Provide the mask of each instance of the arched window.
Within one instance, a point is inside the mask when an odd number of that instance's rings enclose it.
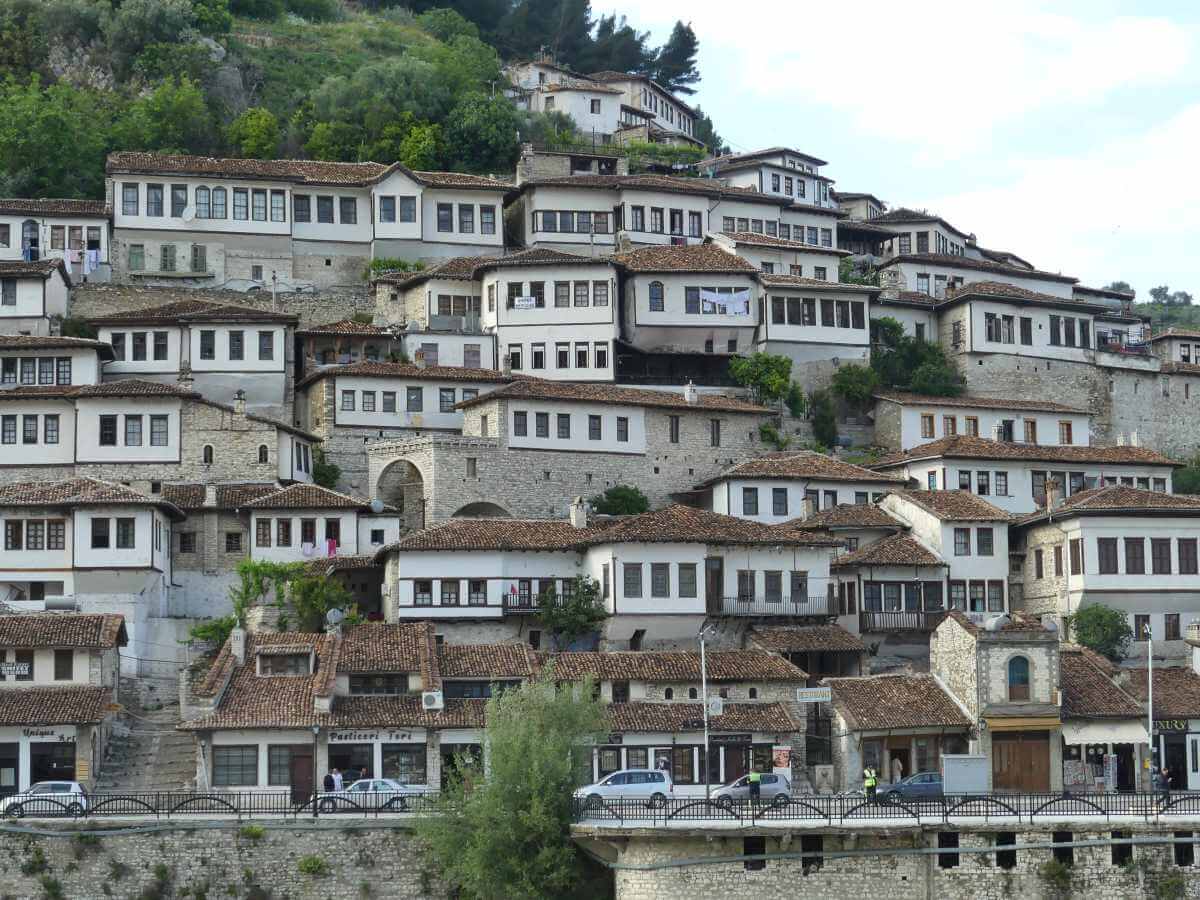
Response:
[[[1028,701],[1030,697],[1030,666],[1028,658],[1021,656],[1015,656],[1008,662],[1008,693],[1009,701]]]
[[[226,218],[226,201],[227,195],[225,187],[217,187],[212,190],[212,197],[210,213],[210,218],[217,219],[222,219]]]
[[[264,464],[269,462],[269,450],[267,444],[261,444],[258,449],[258,462]]]
[[[649,310],[661,312],[665,310],[664,295],[664,287],[662,282],[658,281],[650,282],[649,289]]]
[[[203,447],[202,456],[203,464],[208,465],[212,465],[214,458],[214,449],[212,445],[206,445]]]
[[[666,688],[664,691],[664,700],[673,700],[673,688]]]
[[[208,188],[203,186],[198,186],[195,190],[195,214],[197,219],[206,219],[210,218],[211,207],[210,206],[210,192]]]
[[[693,700],[697,699],[698,694],[697,689],[693,687],[694,688],[689,688],[689,699]]]

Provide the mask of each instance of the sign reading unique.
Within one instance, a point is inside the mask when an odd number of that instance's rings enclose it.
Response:
[[[832,698],[831,687],[825,686],[826,687],[804,688],[797,688],[795,699],[797,703],[812,703],[831,702]]]
[[[64,727],[65,728],[27,727],[22,729],[22,736],[37,741],[48,742],[75,743],[76,739],[74,726]]]

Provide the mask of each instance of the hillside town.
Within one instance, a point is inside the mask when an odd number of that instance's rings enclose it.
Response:
[[[592,682],[606,712],[605,741],[592,747],[588,785],[625,773],[667,773],[671,802],[700,801],[741,780],[791,785],[784,798],[908,795],[916,779],[950,795],[950,762],[977,760],[979,794],[1093,797],[1200,791],[1200,498],[1174,489],[1200,438],[1190,392],[1200,388],[1200,331],[1154,328],[1135,312],[1133,291],[1092,284],[986,243],[986,223],[951,223],[934,211],[889,205],[857,182],[841,190],[811,146],[709,155],[694,166],[633,173],[617,147],[632,140],[703,149],[690,102],[642,74],[574,71],[546,57],[511,64],[509,94],[522,109],[566,113],[599,149],[523,145],[515,171],[475,175],[372,162],[221,158],[122,150],[107,155],[104,199],[0,199],[0,801],[54,781],[96,792],[270,793],[313,810],[330,785],[384,779],[422,797],[438,793],[469,757],[488,762],[488,700],[530,681]],[[845,395],[845,371],[868,371],[900,341],[939,349],[957,380],[945,395],[874,383],[864,398]],[[1098,649],[1081,626],[1097,606],[1122,639],[1119,654]],[[784,369],[782,390],[745,374],[754,360]],[[745,837],[735,854],[767,854],[778,838]],[[561,609],[584,610],[585,626],[566,628]],[[671,896],[630,884],[621,896]],[[803,838],[810,857],[834,845]]]

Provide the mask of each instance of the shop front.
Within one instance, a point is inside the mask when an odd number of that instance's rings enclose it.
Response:
[[[94,728],[80,729],[73,725],[52,726],[0,726],[0,796],[10,795],[27,789],[31,784],[51,780],[86,781],[91,775],[85,758],[81,766],[77,760],[77,742],[80,730],[87,732],[83,739],[90,741]],[[92,755],[89,751],[85,756],[89,760]]]
[[[704,734],[699,732],[674,734],[610,734],[606,742],[593,749],[592,780],[597,781],[613,772],[624,769],[654,768],[670,772],[677,796],[703,796],[706,781]],[[760,733],[714,733],[709,735],[708,786],[715,787],[730,783],[750,771],[773,772],[792,778],[790,760],[791,744],[780,735]]]
[[[346,786],[358,778],[377,777],[393,779],[403,784],[428,785],[429,735],[424,728],[408,729],[335,729],[328,733],[327,771],[341,770]]]
[[[1144,756],[1148,745],[1145,724],[1142,720],[1072,720],[1063,722],[1063,789],[1074,791],[1129,792],[1139,789],[1140,758]],[[1147,780],[1141,787],[1149,789]]]
[[[966,753],[967,741],[965,733],[922,732],[909,730],[900,733],[866,734],[862,736],[862,765],[877,772],[881,783],[894,783],[914,774],[924,772],[939,772],[942,754]]]
[[[467,762],[477,765],[483,760],[483,729],[445,729],[439,733],[440,739],[440,784],[443,789],[447,786],[449,780],[456,775],[463,763]]]
[[[1158,761],[1167,767],[1171,789],[1176,790],[1200,790],[1200,719],[1181,719],[1155,719],[1154,726],[1157,741]]]

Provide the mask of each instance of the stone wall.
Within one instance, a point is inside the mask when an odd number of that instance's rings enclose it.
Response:
[[[1057,524],[1045,524],[1026,530],[1022,579],[1024,587],[1021,607],[1025,612],[1035,615],[1051,614],[1058,618],[1063,607],[1061,600],[1066,597],[1067,587],[1066,567],[1068,563],[1068,554],[1062,529]],[[1054,548],[1061,548],[1063,561],[1063,574],[1055,576],[1054,557]],[[1042,550],[1043,578],[1036,578],[1036,555],[1038,550]]]
[[[385,898],[446,898],[446,887],[423,859],[410,828],[395,823],[340,819],[334,820],[263,821],[249,823],[202,821],[166,823],[162,828],[142,833],[125,833],[102,822],[88,823],[82,828],[39,822],[39,830],[58,832],[40,836],[9,832],[0,834],[0,880],[5,898],[67,897],[78,900],[124,897],[291,898],[295,900]],[[327,875],[302,874],[298,865],[305,857],[316,857],[326,864]],[[82,841],[73,835],[80,829],[94,836]],[[264,829],[258,837],[253,824]]]
[[[972,718],[977,718],[979,710],[978,694],[977,641],[974,635],[955,620],[948,618],[930,635],[929,648],[929,670],[970,712]]]
[[[672,900],[679,897],[721,897],[727,900],[806,897],[811,898],[880,897],[924,900],[931,897],[989,900],[1018,897],[1037,898],[1087,897],[1093,900],[1122,900],[1129,897],[1200,897],[1200,868],[1175,865],[1171,845],[1136,846],[1131,850],[1135,865],[1126,866],[1109,846],[1073,848],[1073,863],[1062,870],[1064,882],[1057,882],[1042,868],[1053,859],[1053,849],[1017,849],[1014,864],[999,864],[995,853],[946,852],[917,854],[912,851],[938,849],[940,832],[960,850],[996,847],[998,827],[894,828],[878,833],[765,832],[762,828],[727,836],[724,832],[640,835],[602,842],[610,860],[627,867],[615,870],[615,900]],[[749,869],[740,861],[674,866],[679,861],[741,856],[749,850],[745,839],[765,836],[765,853],[850,852],[857,855],[838,858],[767,860],[761,869]],[[1094,822],[1073,831],[1070,821],[1036,828],[1025,824],[1003,836],[1018,845],[1051,842],[1055,831],[1068,832],[1075,841],[1111,839],[1112,830],[1098,830]],[[1173,827],[1141,824],[1123,825],[1133,838],[1174,837]],[[577,839],[589,847],[597,844],[577,834]],[[1174,827],[1193,828],[1195,822]]]

